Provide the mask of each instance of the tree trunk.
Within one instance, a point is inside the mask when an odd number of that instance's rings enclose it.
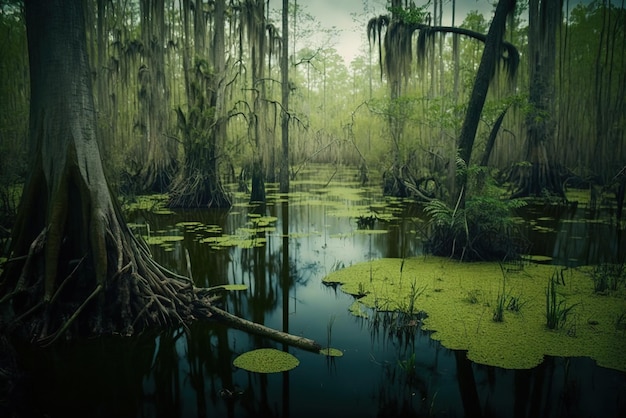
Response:
[[[564,193],[551,147],[554,142],[556,123],[554,103],[555,97],[554,79],[555,75],[556,39],[556,31],[561,19],[562,0],[530,0],[529,5],[529,27],[528,31],[529,59],[529,98],[531,109],[526,118],[527,151],[526,158],[530,165],[522,168],[517,175],[517,191],[512,196],[516,197],[529,196],[540,196],[545,192],[563,197]]]
[[[143,160],[143,166],[139,176],[139,190],[145,192],[154,192],[163,193],[168,189],[176,167],[174,155],[176,148],[166,134],[168,126],[169,94],[165,78],[165,50],[164,46],[165,26],[164,15],[165,11],[164,0],[142,0],[140,4],[141,10],[141,25],[144,61],[138,72],[139,89],[138,94],[138,99],[140,110],[139,120],[143,134],[142,155],[138,157]]]
[[[181,108],[177,109],[179,129],[182,133],[185,158],[183,166],[170,191],[169,207],[197,208],[202,207],[227,208],[231,206],[230,198],[222,186],[219,174],[219,143],[226,135],[226,118],[224,114],[226,68],[225,63],[225,38],[224,34],[225,16],[225,0],[217,0],[215,4],[214,15],[214,31],[210,55],[197,45],[204,45],[206,25],[202,19],[194,18],[194,30],[194,44],[196,48],[195,65],[190,68],[189,39],[184,40],[186,47],[183,51],[183,57],[188,105],[185,113]],[[189,2],[183,2],[184,32],[186,37],[191,33],[188,27],[190,20],[191,6]],[[203,13],[201,9],[194,9],[195,13]]]
[[[282,117],[281,122],[282,148],[282,152],[280,170],[280,193],[287,193],[289,190],[289,98],[289,59],[288,55],[289,47],[289,34],[288,19],[289,13],[288,8],[289,0],[283,0],[282,5],[282,39],[281,72],[281,85],[282,109],[281,113]]]
[[[465,117],[463,123],[459,140],[459,157],[469,166],[476,134],[481,115],[487,95],[490,82],[496,70],[496,61],[500,55],[506,24],[507,16],[514,11],[516,0],[499,0],[486,39],[481,61],[477,72]],[[457,184],[458,189],[456,194],[452,196],[453,201],[462,193],[459,206],[464,207],[465,197],[465,178]]]
[[[135,239],[123,220],[117,201],[111,195],[104,173],[96,136],[96,121],[87,53],[82,0],[30,0],[25,3],[31,78],[30,138],[32,154],[31,173],[24,190],[13,235],[11,255],[0,282],[0,305],[3,309],[3,321],[19,330],[24,337],[38,339],[55,339],[68,331],[75,335],[90,335],[104,333],[129,333],[155,325],[167,326],[181,323],[201,311],[203,302],[196,296],[191,281],[168,272],[153,261],[145,244]]]

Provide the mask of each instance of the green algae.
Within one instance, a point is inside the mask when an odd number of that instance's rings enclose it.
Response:
[[[616,332],[615,321],[626,309],[626,294],[622,292],[606,296],[594,294],[592,283],[585,268],[569,269],[564,272],[565,285],[559,285],[557,291],[568,305],[577,304],[563,330],[555,331],[546,329],[545,306],[545,293],[548,282],[555,270],[555,266],[531,263],[518,273],[507,273],[504,279],[498,263],[461,263],[446,258],[422,257],[408,259],[383,259],[362,263],[330,273],[323,281],[327,283],[341,283],[344,292],[360,297],[357,303],[381,311],[401,310],[409,305],[412,289],[419,288],[424,289],[415,302],[415,306],[429,315],[423,322],[424,329],[433,331],[432,338],[440,341],[446,348],[467,350],[469,359],[478,363],[513,369],[525,369],[534,367],[542,362],[544,355],[571,357],[586,356],[594,358],[600,366],[626,371],[626,356],[622,348],[626,343],[625,333]],[[506,280],[506,288],[526,301],[519,313],[505,311],[503,322],[493,322],[490,317],[503,280]],[[472,303],[467,300],[470,293],[478,295],[480,303]],[[351,312],[357,311],[353,304]]]
[[[293,369],[299,365],[299,361],[296,357],[289,353],[270,348],[264,348],[250,351],[240,355],[233,360],[233,365],[239,368],[253,372],[260,373],[274,373],[288,371]]]

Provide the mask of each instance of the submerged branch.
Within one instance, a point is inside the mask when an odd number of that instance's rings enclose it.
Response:
[[[244,331],[270,338],[276,341],[300,348],[309,351],[318,353],[321,348],[319,344],[314,341],[304,337],[295,336],[295,335],[273,329],[257,323],[236,316],[214,306],[207,306],[208,310],[215,315],[234,327]]]

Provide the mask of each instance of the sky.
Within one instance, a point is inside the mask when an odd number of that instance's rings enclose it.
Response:
[[[328,29],[335,27],[340,34],[330,39],[326,37],[307,40],[307,45],[297,43],[296,48],[300,49],[307,46],[315,50],[321,46],[333,46],[344,59],[345,64],[349,65],[354,58],[367,50],[366,26],[369,19],[386,13],[387,0],[297,0],[298,5],[315,18],[319,27]],[[493,5],[496,0],[456,0],[455,25],[460,25],[469,11],[476,10],[484,15],[487,21],[490,21],[494,9]],[[451,25],[452,0],[444,0],[443,7],[443,25]],[[270,9],[280,12],[282,8],[282,0],[270,0]],[[570,9],[578,2],[589,3],[591,0],[570,0]],[[429,0],[415,0],[415,4],[419,6],[429,2]],[[432,13],[432,5],[428,8]],[[280,25],[279,19],[276,24]]]
[[[308,46],[314,49],[325,44],[334,47],[344,59],[347,66],[354,58],[367,48],[366,28],[367,22],[370,18],[387,13],[386,6],[387,0],[298,0],[298,5],[314,17],[320,27],[328,29],[335,27],[339,31],[339,35],[330,39],[326,37],[311,40]],[[470,10],[479,10],[489,21],[493,8],[491,0],[456,0],[456,25],[460,24]],[[444,10],[443,25],[451,25],[451,18],[452,0],[444,0],[443,8]],[[281,10],[282,6],[282,0],[270,0],[270,9]],[[416,0],[417,5],[424,4],[427,0],[422,1]],[[299,49],[306,45],[295,45]]]

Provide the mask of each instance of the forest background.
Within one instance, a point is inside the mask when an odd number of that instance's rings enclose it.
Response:
[[[370,40],[370,47],[362,49],[348,66],[335,48],[319,42],[297,49],[304,39],[331,39],[338,34],[329,29],[319,38],[321,26],[300,2],[289,3],[288,108],[281,87],[281,13],[262,0],[193,2],[189,0],[85,1],[88,48],[96,104],[99,144],[109,182],[116,195],[129,197],[146,193],[169,193],[171,207],[228,207],[231,201],[221,184],[238,181],[245,191],[254,176],[262,183],[252,182],[252,200],[263,200],[263,182],[278,182],[283,154],[282,132],[288,131],[288,157],[290,178],[297,178],[298,171],[308,163],[360,166],[364,182],[374,173],[390,174],[389,193],[451,200],[459,153],[457,143],[483,52],[483,43],[475,39],[435,32],[418,51],[418,30],[410,31],[404,55],[387,68],[391,53],[383,38],[391,32],[379,16],[367,16],[368,10],[354,17]],[[520,64],[513,82],[497,67],[478,126],[471,162],[489,167],[494,177],[510,182],[511,193],[558,194],[567,184],[597,190],[609,187],[626,162],[624,94],[626,83],[626,20],[623,2],[596,1],[572,6],[566,0],[553,27],[555,42],[529,46],[533,23],[523,18],[539,1],[518,1],[503,38],[519,50]],[[0,10],[0,200],[2,237],[7,238],[17,210],[21,188],[28,171],[29,70],[27,40],[21,3],[2,0]],[[421,25],[438,26],[455,2],[433,1],[421,6],[395,1],[388,11],[397,16],[400,5]],[[539,68],[548,75],[548,87],[539,93],[551,102],[543,109],[532,97],[532,47],[554,57],[554,69]],[[551,179],[531,190],[519,179],[540,157],[547,161]],[[457,26],[486,35],[490,17],[473,10]],[[541,148],[532,147],[532,122],[548,126]]]

